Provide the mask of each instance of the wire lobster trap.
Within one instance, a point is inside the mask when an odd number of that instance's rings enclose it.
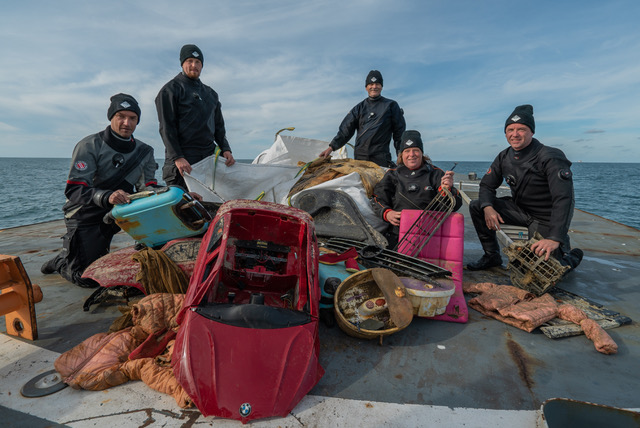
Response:
[[[402,238],[394,248],[397,252],[415,257],[419,254],[434,234],[452,212],[455,205],[455,199],[448,189],[442,187],[437,194],[422,212],[406,232]]]
[[[508,246],[503,248],[503,252],[508,256],[509,260],[507,268],[510,272],[511,281],[513,285],[539,296],[543,295],[558,283],[570,268],[561,264],[555,257],[551,257],[546,261],[544,255],[538,256],[531,249],[531,245],[544,238],[536,232],[533,237],[525,241],[515,241]]]

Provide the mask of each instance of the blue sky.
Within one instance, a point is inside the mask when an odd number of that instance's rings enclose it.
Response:
[[[205,56],[202,80],[220,94],[228,137],[236,158],[252,158],[273,142],[274,134],[280,128],[296,126],[292,135],[330,141],[346,113],[366,96],[363,82],[370,68],[381,70],[385,83],[382,95],[397,101],[404,110],[407,127],[422,132],[426,153],[436,160],[491,160],[506,144],[503,131],[504,121],[517,104],[533,104],[538,140],[562,149],[572,161],[640,162],[640,33],[636,28],[640,15],[640,1],[540,1],[536,2],[428,0],[420,1],[303,1],[193,0],[189,2],[163,1],[27,1],[3,3],[0,24],[0,157],[70,157],[74,145],[82,138],[107,127],[106,112],[110,96],[121,91],[132,94],[141,103],[142,117],[134,136],[154,146],[157,157],[163,158],[164,148],[160,138],[154,100],[159,89],[180,70],[178,51],[184,43],[196,43]]]

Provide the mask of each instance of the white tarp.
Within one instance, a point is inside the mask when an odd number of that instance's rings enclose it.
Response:
[[[297,166],[299,162],[307,163],[316,159],[320,153],[329,147],[329,143],[324,141],[284,135],[277,135],[276,139],[272,146],[258,155],[254,160],[252,164],[259,164],[284,165]],[[332,159],[343,159],[347,158],[347,153],[345,147],[331,153]]]
[[[257,199],[262,192],[266,192],[263,201],[274,202],[286,205],[288,192],[303,174],[297,175],[301,168],[296,166],[278,165],[256,165],[236,162],[232,167],[225,166],[225,159],[221,155],[215,162],[215,154],[193,165],[191,174],[185,174],[184,178],[190,191],[200,194],[205,201],[219,203],[234,199]]]
[[[288,205],[287,196],[294,184],[301,178],[302,174],[298,175],[301,167],[297,165],[301,162],[307,163],[317,159],[318,155],[329,146],[325,141],[283,135],[278,135],[272,146],[258,155],[251,164],[237,163],[231,167],[226,167],[224,158],[220,156],[214,168],[214,156],[208,157],[193,165],[192,174],[185,174],[185,180],[190,191],[198,193],[208,202],[222,202],[234,199],[257,199],[263,190],[266,194],[262,200]],[[301,191],[291,197],[291,206],[300,194],[311,189],[327,189],[344,191],[352,198],[367,222],[375,229],[381,232],[389,225],[374,214],[359,174],[355,172],[350,174],[328,181]],[[347,153],[344,147],[332,153],[332,159],[347,159]]]
[[[303,190],[291,196],[291,205],[294,205],[296,198],[308,191],[314,189],[322,189],[339,190],[348,194],[354,201],[365,220],[375,229],[380,232],[386,231],[388,224],[375,214],[368,198],[366,191],[363,186],[360,176],[357,172],[356,172],[331,180]]]

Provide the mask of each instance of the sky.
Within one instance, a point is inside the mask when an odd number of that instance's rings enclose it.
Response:
[[[561,148],[572,162],[640,162],[640,31],[636,29],[640,16],[640,3],[636,0],[519,2],[484,0],[351,0],[261,0],[121,1],[27,1],[2,3],[0,18],[0,157],[70,157],[75,144],[84,137],[102,130],[108,125],[106,113],[111,95],[124,91],[138,99],[143,114],[134,136],[154,147],[157,159],[164,157],[154,100],[162,86],[180,72],[179,53],[182,44],[195,43],[205,54],[201,80],[219,93],[230,146],[236,159],[252,159],[273,143],[276,130],[296,127],[286,134],[330,142],[348,111],[367,96],[363,83],[370,69],[380,70],[384,79],[383,96],[397,101],[404,111],[407,128],[421,131],[426,152],[433,160],[490,161],[506,146],[504,123],[516,105],[531,104],[534,108],[537,138],[544,144]]]

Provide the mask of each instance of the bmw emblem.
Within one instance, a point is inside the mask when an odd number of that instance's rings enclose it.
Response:
[[[240,414],[242,417],[246,417],[249,416],[252,410],[250,403],[243,403],[240,407]]]

